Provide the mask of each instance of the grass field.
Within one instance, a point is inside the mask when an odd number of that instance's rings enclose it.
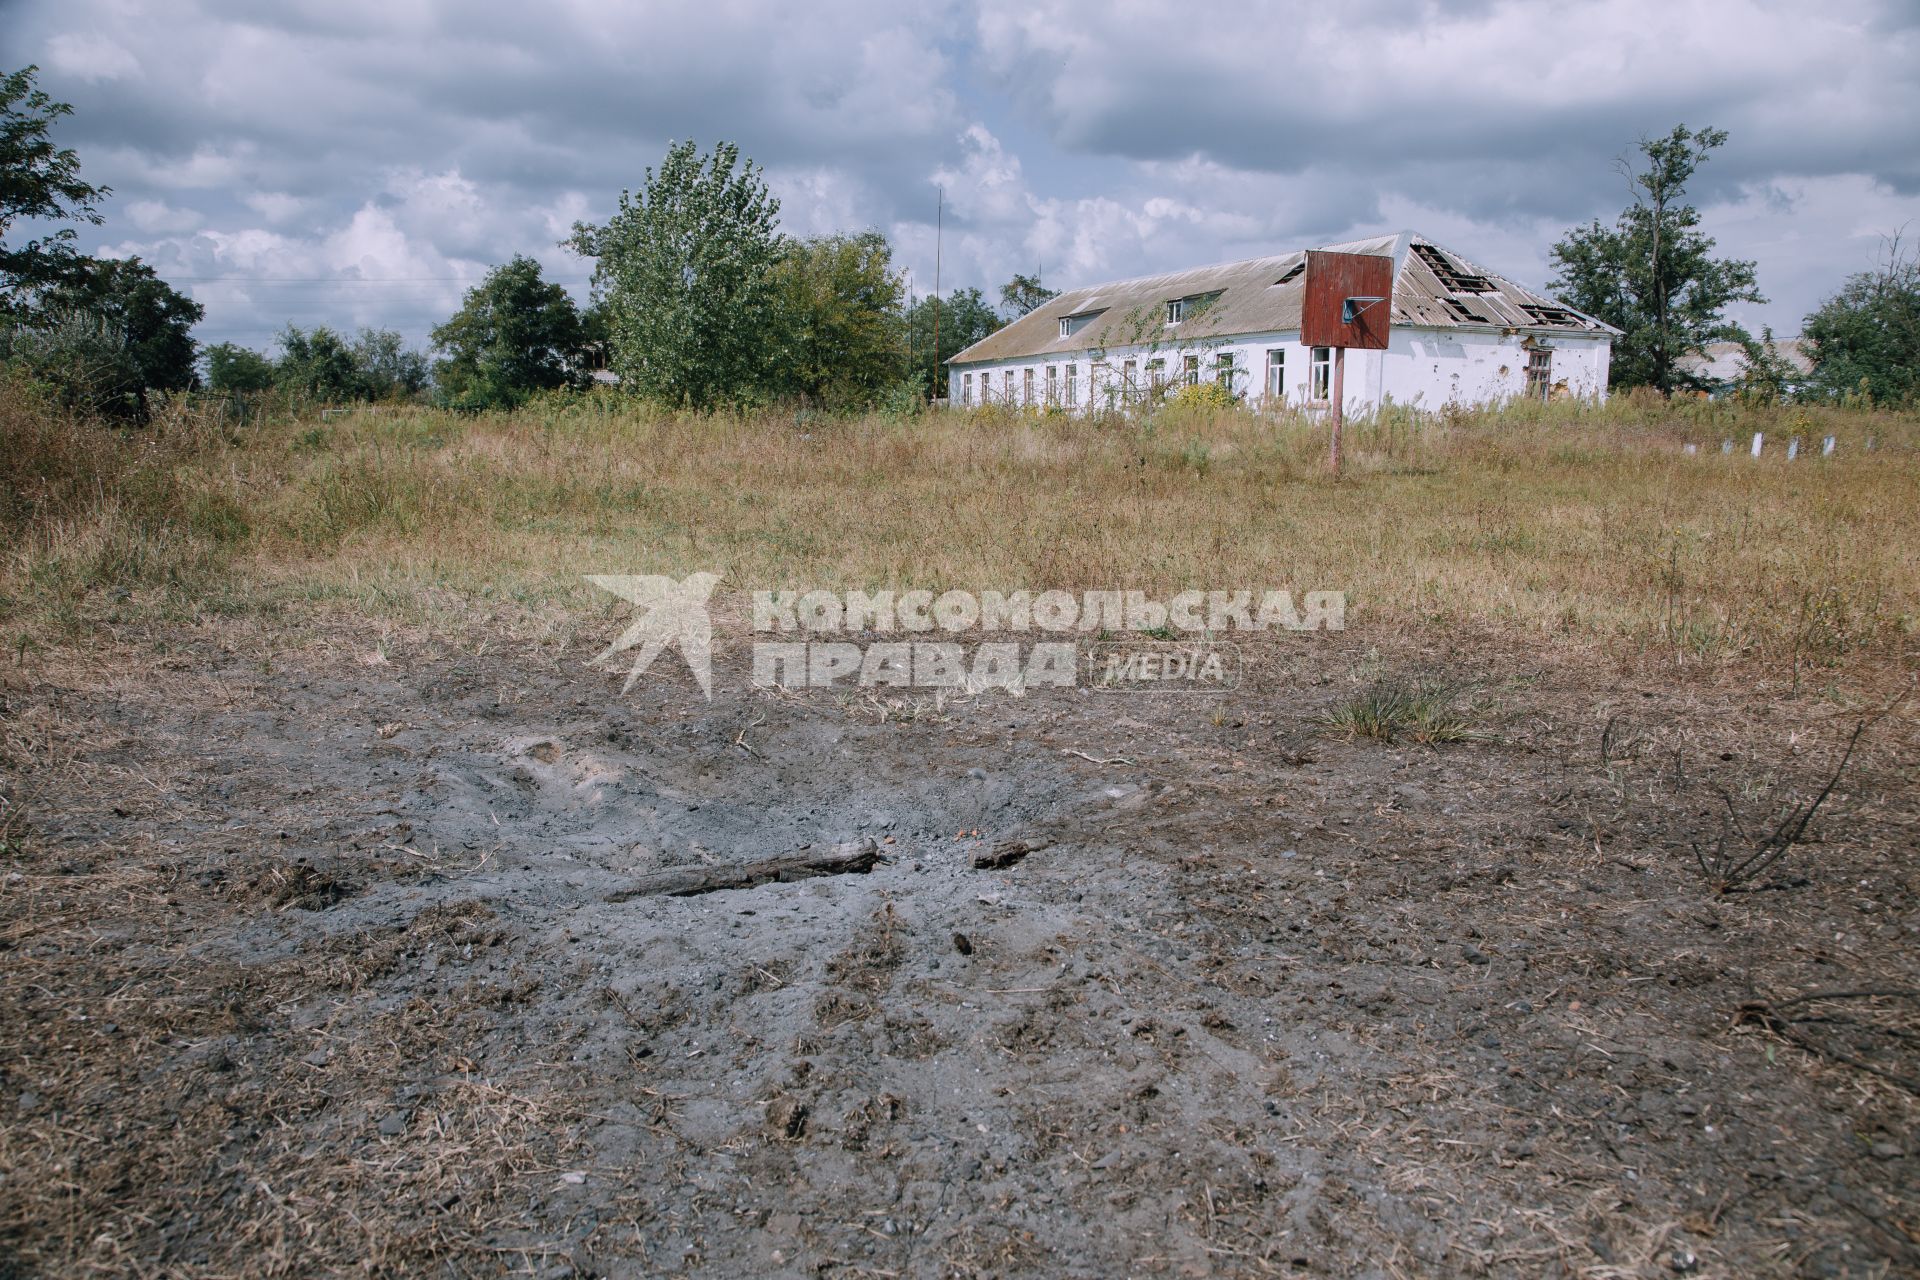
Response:
[[[1309,419],[1169,410],[1144,423],[974,413],[902,419],[676,415],[605,397],[556,401],[512,415],[469,418],[411,408],[369,410],[338,419],[223,426],[215,415],[180,411],[124,438],[50,412],[14,388],[0,404],[10,508],[0,610],[17,646],[57,642],[107,615],[274,611],[318,603],[394,620],[459,619],[468,607],[603,610],[582,573],[718,571],[723,593],[786,587],[1176,590],[1276,586],[1347,591],[1353,626],[1470,626],[1529,642],[1551,637],[1715,665],[1746,660],[1826,664],[1909,652],[1920,610],[1920,418],[1910,414],[1620,399],[1604,407],[1553,404],[1423,417],[1395,411],[1349,427],[1349,471],[1336,482],[1323,469],[1324,428]],[[1747,455],[1754,431],[1767,437],[1762,459]],[[1816,456],[1825,435],[1837,437],[1833,457]]]
[[[1920,418],[1887,413],[1623,400],[1359,422],[1342,479],[1327,476],[1319,424],[1221,411],[1116,423],[992,415],[693,417],[592,397],[475,419],[404,408],[240,426],[184,407],[126,434],[67,418],[15,386],[0,401],[0,1275],[624,1275],[1790,1277],[1920,1274],[1920,901],[1916,618],[1920,607]],[[632,686],[592,658],[630,617],[582,574],[721,573],[720,633],[742,634],[753,589],[1345,590],[1346,632],[1278,632],[1243,645],[1246,680],[1216,695],[765,688],[745,680],[743,643],[721,646],[709,690],[675,657]]]

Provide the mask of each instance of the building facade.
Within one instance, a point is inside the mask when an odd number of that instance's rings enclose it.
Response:
[[[949,387],[955,406],[1049,406],[1076,413],[1122,407],[1174,386],[1219,381],[1237,397],[1261,407],[1325,408],[1332,384],[1332,352],[1298,341],[1306,253],[1295,253],[1069,290],[951,359]],[[1480,405],[1522,398],[1605,398],[1614,328],[1496,275],[1417,234],[1404,234],[1326,247],[1334,251],[1391,256],[1395,265],[1388,348],[1378,351],[1348,350],[1343,381],[1347,413],[1361,413],[1388,403],[1432,410],[1448,405]]]

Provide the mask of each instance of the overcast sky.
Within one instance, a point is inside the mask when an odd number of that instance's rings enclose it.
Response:
[[[556,247],[576,218],[600,219],[674,138],[732,139],[767,169],[791,233],[882,228],[922,293],[933,283],[935,187],[947,190],[942,285],[994,289],[1014,271],[1040,269],[1056,288],[1413,228],[1522,283],[1545,283],[1548,248],[1570,224],[1617,214],[1628,194],[1613,162],[1640,138],[1682,123],[1731,131],[1691,191],[1722,251],[1756,259],[1768,306],[1740,308],[1739,318],[1786,333],[1848,274],[1872,266],[1889,232],[1920,233],[1920,7],[1911,0],[1622,0],[1206,6],[1166,2],[816,0],[812,3],[354,0],[0,0],[0,70],[38,62],[44,89],[77,108],[58,128],[90,179],[115,189],[90,248],[144,258],[208,308],[200,337],[267,347],[285,323],[393,327],[420,341],[492,263],[529,253],[583,296],[590,265]]]

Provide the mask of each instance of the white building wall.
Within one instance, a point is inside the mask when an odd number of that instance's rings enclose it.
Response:
[[[1555,397],[1605,398],[1611,345],[1608,336],[1579,333],[1520,333],[1473,329],[1394,328],[1386,351],[1349,350],[1345,362],[1345,409],[1350,414],[1366,413],[1386,401],[1432,411],[1448,404],[1479,405],[1525,396],[1531,347],[1542,344],[1551,351],[1550,386]],[[1233,390],[1257,405],[1271,405],[1266,386],[1268,352],[1284,352],[1284,399],[1289,405],[1310,407],[1311,352],[1294,333],[1243,335],[1181,347],[1172,344],[1109,348],[1097,354],[1106,374],[1103,384],[1094,384],[1095,353],[1083,351],[954,366],[951,372],[956,397],[972,373],[970,407],[983,404],[983,376],[993,404],[1004,403],[1009,373],[1014,405],[1047,403],[1047,367],[1054,367],[1058,399],[1066,406],[1067,365],[1075,366],[1074,410],[1100,405],[1107,388],[1117,389],[1125,360],[1135,360],[1138,382],[1145,384],[1149,359],[1163,359],[1168,381],[1180,381],[1186,355],[1199,356],[1201,381],[1214,381],[1220,354],[1232,354]],[[1025,397],[1031,377],[1031,402]]]

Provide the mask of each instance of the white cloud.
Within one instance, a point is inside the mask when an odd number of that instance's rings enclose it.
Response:
[[[115,80],[139,75],[140,62],[129,50],[109,39],[94,33],[63,32],[47,41],[47,60],[52,70],[87,82]]]

